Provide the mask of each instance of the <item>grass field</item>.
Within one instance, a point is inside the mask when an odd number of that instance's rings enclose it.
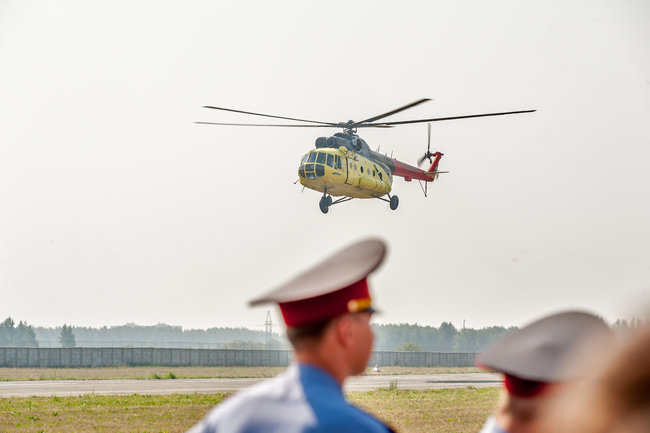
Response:
[[[394,390],[384,389],[362,393],[351,393],[348,397],[350,401],[388,423],[398,432],[420,433],[427,432],[456,433],[476,433],[480,430],[486,418],[493,410],[496,405],[500,390],[496,388],[467,388],[463,389],[431,390],[422,391],[418,390]]]
[[[10,398],[0,399],[0,432],[161,432],[183,432],[204,416],[210,408],[222,401],[224,394],[183,394],[147,396],[134,394],[129,396],[106,396],[90,395],[78,397],[52,397]],[[418,433],[423,432],[437,432],[474,433],[480,430],[481,425],[496,403],[499,390],[494,388],[415,391],[411,390],[385,389],[362,393],[352,393],[348,395],[350,401],[381,418],[400,432]]]
[[[283,367],[110,367],[106,368],[0,368],[0,381],[47,380],[81,380],[116,379],[162,379],[181,378],[185,379],[196,378],[230,378],[273,377],[286,369]],[[435,374],[480,372],[481,370],[471,367],[382,367],[380,373],[371,373],[370,367],[366,373],[375,375],[414,374]]]

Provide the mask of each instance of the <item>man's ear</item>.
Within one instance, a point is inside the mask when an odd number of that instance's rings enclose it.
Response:
[[[352,325],[353,325],[351,317],[348,315],[344,315],[336,320],[335,329],[337,340],[341,346],[347,349],[353,344],[353,332]]]

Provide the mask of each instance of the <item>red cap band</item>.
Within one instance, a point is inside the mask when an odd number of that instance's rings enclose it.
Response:
[[[548,384],[543,382],[522,379],[511,375],[505,374],[504,381],[504,385],[508,392],[516,397],[527,398],[535,397],[544,392]]]
[[[303,326],[334,318],[342,314],[349,312],[349,302],[353,300],[359,300],[364,301],[369,298],[369,291],[366,278],[342,289],[323,295],[291,302],[279,303],[280,308],[285,322],[288,327],[296,327]]]

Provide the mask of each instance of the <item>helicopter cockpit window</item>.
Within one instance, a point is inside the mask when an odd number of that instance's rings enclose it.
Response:
[[[341,159],[339,155],[335,155],[335,168],[337,169],[341,169],[342,167],[341,163]]]
[[[316,176],[314,172],[314,164],[306,164],[304,167],[304,173],[306,178],[312,180],[316,178]]]
[[[305,178],[310,180],[314,180],[325,175],[325,164],[332,166],[334,162],[333,155],[322,152],[311,152],[303,156],[299,170],[299,174],[301,178]]]

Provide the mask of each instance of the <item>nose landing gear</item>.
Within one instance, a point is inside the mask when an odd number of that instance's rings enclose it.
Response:
[[[352,198],[348,197],[343,197],[336,199],[338,200],[333,200],[332,196],[327,194],[327,191],[325,190],[320,200],[319,205],[321,212],[325,214],[328,213],[330,206],[352,200]]]
[[[327,214],[329,210],[329,208],[332,204],[332,197],[327,195],[324,192],[324,194],[321,198],[319,204],[320,209],[322,213]]]

